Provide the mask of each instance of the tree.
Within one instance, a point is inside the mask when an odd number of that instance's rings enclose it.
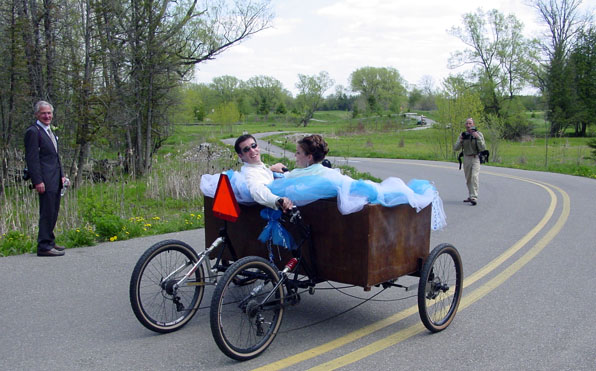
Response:
[[[212,100],[210,96],[215,94],[206,84],[185,83],[177,87],[175,91],[177,108],[172,117],[173,123],[183,123],[187,124],[199,121],[203,121],[207,114],[207,105]]]
[[[113,0],[97,0],[102,2],[106,20],[110,14],[121,22],[109,25],[114,28],[109,59],[118,78],[113,80],[115,87],[114,92],[126,102],[126,108],[118,111],[126,113],[127,117],[122,117],[120,130],[126,140],[126,153],[132,156],[136,172],[143,174],[149,171],[153,154],[168,136],[170,126],[167,117],[174,101],[172,93],[180,81],[192,76],[194,65],[212,59],[233,45],[268,27],[272,17],[268,0],[248,1],[237,0],[232,5],[229,1],[217,0],[206,2],[203,8],[199,8],[197,0],[129,0],[123,3]],[[122,76],[127,76],[128,80],[125,85],[118,85],[123,81]],[[123,40],[120,46],[116,40]]]
[[[260,75],[252,77],[246,82],[254,105],[256,109],[257,114],[262,114],[267,116],[270,112],[274,111],[281,99],[283,88],[282,82],[272,77]]]
[[[537,46],[537,40],[531,40],[527,39],[522,35],[523,25],[516,17],[510,15],[505,18],[504,38],[500,40],[500,44],[497,50],[497,56],[499,61],[504,83],[504,90],[510,100],[525,87],[530,79],[531,62],[532,58],[531,56],[532,52]]]
[[[578,136],[586,136],[587,127],[590,122],[593,123],[596,117],[596,29],[593,25],[590,28],[579,35],[578,41],[574,47],[570,56],[570,67],[573,72],[573,85],[576,91],[575,96],[577,97],[575,117],[575,134]]]
[[[573,90],[568,83],[572,79],[568,63],[569,54],[576,40],[587,21],[587,15],[581,15],[578,9],[582,0],[534,0],[533,6],[547,26],[548,32],[541,44],[546,60],[542,63],[537,75],[541,90],[545,94],[548,108],[547,117],[551,124],[550,131],[551,135],[562,134],[567,126],[573,123],[573,112],[574,101]]]
[[[215,92],[216,101],[211,103],[214,105],[219,105],[223,103],[235,102],[241,116],[245,116],[251,112],[249,94],[247,85],[244,81],[232,76],[227,75],[214,78],[209,86]]]
[[[421,90],[421,97],[419,103],[419,108],[422,110],[436,110],[436,94],[434,86],[435,84],[432,76],[428,75],[423,75],[416,87]]]
[[[354,97],[349,96],[346,88],[342,85],[336,85],[334,93],[327,96],[323,103],[322,108],[324,110],[338,110],[347,111],[351,110],[352,105],[354,100]]]
[[[243,87],[243,81],[233,76],[226,75],[213,78],[210,88],[214,90],[222,103],[227,103],[236,100],[238,93]]]
[[[299,80],[295,87],[300,91],[296,99],[296,104],[301,114],[300,122],[305,128],[312,118],[323,98],[323,95],[334,83],[327,72],[323,71],[316,75],[309,76],[301,74],[298,75]]]
[[[240,119],[240,113],[237,106],[235,102],[231,101],[232,102],[223,103],[219,105],[215,108],[213,113],[211,117],[213,121],[222,125],[223,126],[231,127],[232,124],[237,123]]]
[[[375,113],[379,114],[383,110],[391,110],[394,112],[399,112],[400,108],[407,100],[405,83],[399,73],[395,68],[387,67],[364,67],[356,70],[350,76],[350,82],[352,91],[360,93],[366,103],[367,114]]]
[[[439,146],[439,153],[446,159],[450,158],[453,154],[452,147],[462,128],[462,124],[470,117],[474,118],[475,122],[479,122],[483,114],[484,108],[479,96],[470,86],[464,77],[460,76],[451,76],[444,80],[443,85],[443,89],[437,97],[436,102],[438,109],[439,120],[436,126],[443,131],[443,135],[440,139]]]
[[[411,111],[417,108],[419,103],[422,99],[423,98],[422,91],[416,87],[415,86],[410,90],[408,98],[408,110]]]
[[[193,77],[195,64],[214,59],[225,50],[268,27],[273,17],[269,0],[1,0],[0,5],[0,110],[2,125],[0,149],[4,159],[9,148],[19,148],[21,141],[16,141],[12,133],[19,133],[30,120],[33,103],[41,98],[55,105],[54,123],[58,125],[65,162],[72,158],[71,175],[76,175],[76,184],[80,179],[82,166],[87,160],[92,146],[109,146],[123,154],[126,159],[125,168],[129,173],[143,175],[150,170],[153,155],[168,136],[171,128],[169,117],[179,99],[178,86]],[[0,181],[5,179],[8,166],[7,160],[3,163]],[[200,101],[192,112],[202,113],[205,104]]]
[[[504,115],[502,111],[502,102],[505,97],[512,99],[514,95],[522,89],[527,80],[531,40],[527,40],[522,36],[523,24],[513,15],[506,16],[495,9],[485,12],[480,9],[475,13],[468,13],[463,16],[463,27],[451,27],[450,33],[460,39],[468,48],[462,51],[455,52],[449,59],[449,68],[456,68],[467,64],[475,66],[474,73],[487,113],[492,113],[500,117]]]
[[[19,21],[17,0],[2,2],[0,10],[0,67],[0,115],[0,156],[1,160],[0,169],[0,195],[4,193],[5,182],[8,177],[9,163],[11,148],[15,133],[22,133],[25,125],[27,114],[25,107],[30,107],[26,82],[27,70],[25,63],[23,40],[20,34],[22,25]]]

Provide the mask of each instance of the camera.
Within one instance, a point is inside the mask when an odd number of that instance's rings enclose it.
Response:
[[[467,132],[469,131],[463,131],[461,135],[463,140],[471,139],[472,137],[471,133]],[[476,127],[473,126],[472,128],[471,126],[469,130],[472,132],[476,132],[477,131]]]
[[[22,179],[25,181],[29,180],[30,178],[31,180],[30,172],[29,174],[28,168],[24,168],[23,171]]]

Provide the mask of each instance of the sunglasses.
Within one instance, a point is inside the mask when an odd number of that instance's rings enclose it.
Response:
[[[258,145],[256,144],[258,143],[253,143],[249,146],[247,146],[242,149],[243,154],[244,153],[248,153],[251,149],[256,149]]]

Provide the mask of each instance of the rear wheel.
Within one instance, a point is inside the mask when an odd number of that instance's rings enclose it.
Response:
[[[449,244],[441,244],[433,249],[423,265],[420,278],[418,292],[418,306],[421,319],[427,329],[433,332],[438,332],[444,330],[452,321],[457,311],[462,294],[463,272],[461,258],[456,248]]]
[[[172,332],[184,326],[194,315],[199,307],[204,292],[205,276],[202,264],[198,266],[196,270],[183,285],[177,287],[176,283],[193,268],[198,259],[196,252],[184,242],[175,240],[164,240],[150,247],[139,259],[132,273],[129,292],[132,309],[138,320],[146,327],[151,330],[162,333]]]
[[[284,290],[282,285],[275,287],[280,280],[277,268],[261,257],[249,256],[239,260],[228,268],[214,291],[211,304],[210,317],[211,328],[214,339],[221,351],[231,358],[242,361],[253,358],[265,351],[275,337],[281,324],[283,313]]]

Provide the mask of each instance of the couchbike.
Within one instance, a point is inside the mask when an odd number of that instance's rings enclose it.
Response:
[[[320,218],[320,223],[308,224],[298,207],[281,217],[281,223],[296,234],[297,248],[283,254],[270,245],[268,249],[245,246],[239,254],[244,256],[228,267],[216,286],[212,298],[210,312],[210,325],[215,342],[223,353],[236,360],[243,361],[256,357],[266,350],[279,332],[285,308],[300,301],[299,289],[313,294],[317,284],[326,280],[363,286],[367,291],[372,286],[410,288],[397,283],[399,276],[408,275],[419,277],[417,291],[419,315],[426,328],[432,332],[442,331],[453,321],[462,295],[463,271],[460,255],[455,247],[446,243],[438,245],[429,254],[430,212],[426,211],[420,216],[407,205],[394,208],[370,207],[355,216],[341,216],[333,210],[335,203],[321,200],[302,208],[308,211],[309,218]],[[363,242],[367,245],[354,248],[347,254],[348,244]],[[249,219],[244,230],[250,234],[255,219]],[[341,224],[335,231],[329,231],[333,223]],[[394,226],[397,219],[403,219],[401,225]],[[408,239],[408,232],[418,235]],[[244,241],[252,242],[251,237],[245,237]],[[386,235],[395,230],[394,237]],[[239,225],[236,234],[243,229]],[[284,257],[275,260],[274,255]]]
[[[131,276],[129,292],[131,305],[136,318],[147,328],[160,333],[168,333],[179,329],[189,322],[198,310],[204,294],[205,285],[215,285],[219,276],[230,266],[230,260],[224,260],[221,256],[225,250],[233,261],[237,259],[225,225],[218,231],[218,236],[207,249],[198,254],[192,247],[183,241],[175,240],[166,240],[158,242],[147,249],[137,262]],[[213,257],[215,262],[211,264]]]

